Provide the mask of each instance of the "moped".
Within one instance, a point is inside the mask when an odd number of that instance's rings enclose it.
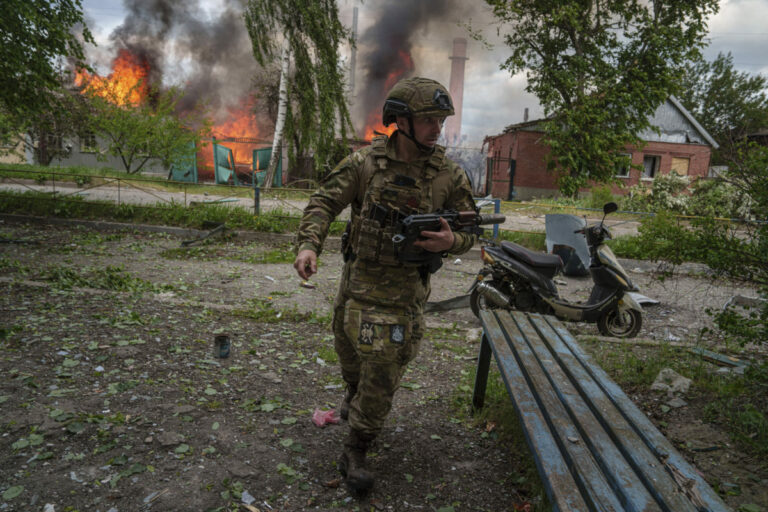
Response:
[[[612,236],[604,224],[605,216],[618,210],[616,203],[610,202],[603,206],[604,215],[600,222],[574,231],[585,236],[590,256],[589,271],[594,284],[586,304],[570,302],[561,298],[553,278],[563,270],[563,262],[559,255],[534,252],[512,242],[504,241],[497,243],[490,241],[480,249],[484,264],[470,290],[470,306],[474,314],[479,317],[480,309],[502,309],[551,314],[563,320],[597,323],[599,332],[606,336],[629,338],[636,336],[642,325],[642,308],[628,292],[638,290],[611,250],[604,242]]]

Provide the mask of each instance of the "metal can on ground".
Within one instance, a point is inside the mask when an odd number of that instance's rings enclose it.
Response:
[[[229,357],[230,353],[230,339],[228,335],[216,335],[214,339],[214,353],[215,357],[220,358],[225,358]]]

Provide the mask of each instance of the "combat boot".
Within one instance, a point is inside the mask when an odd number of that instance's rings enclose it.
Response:
[[[350,433],[344,444],[344,450],[339,462],[339,470],[346,480],[347,485],[355,492],[362,493],[367,491],[373,487],[374,483],[374,476],[366,467],[366,454],[371,444],[375,437],[373,434],[365,434],[350,428]]]
[[[350,404],[351,401],[357,392],[357,383],[347,383],[346,392],[345,396],[339,410],[339,414],[341,418],[346,421],[348,420]]]

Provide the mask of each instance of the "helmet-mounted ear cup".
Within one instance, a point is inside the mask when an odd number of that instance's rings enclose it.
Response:
[[[396,117],[400,116],[405,117],[411,117],[412,113],[407,103],[397,99],[386,99],[383,110],[383,123],[385,127],[396,121]]]

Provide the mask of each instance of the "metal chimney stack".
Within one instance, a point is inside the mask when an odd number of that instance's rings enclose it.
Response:
[[[467,41],[463,38],[455,38],[453,41],[453,55],[449,58],[452,62],[449,89],[454,105],[455,115],[448,118],[446,122],[445,135],[446,141],[448,146],[455,146],[461,141],[461,125],[464,83],[465,61],[468,60],[466,53]]]

